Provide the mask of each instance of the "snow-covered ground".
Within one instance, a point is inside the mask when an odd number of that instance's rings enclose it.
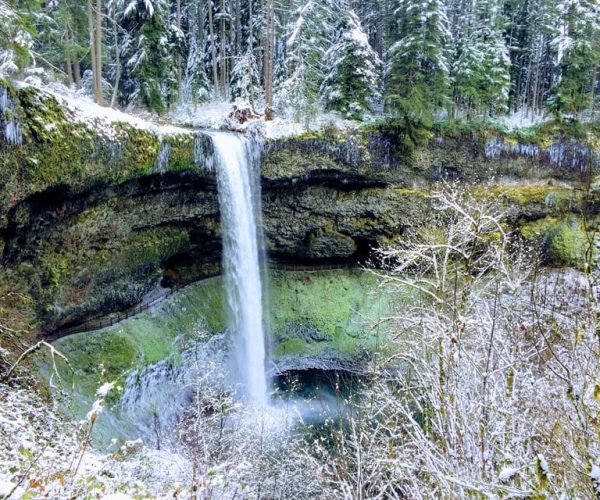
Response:
[[[526,109],[521,109],[504,116],[496,118],[494,121],[504,126],[509,130],[518,130],[516,129],[531,127],[551,120],[552,117],[544,113],[534,113],[533,111]]]
[[[338,130],[350,130],[358,127],[361,123],[345,119],[336,113],[324,112],[309,120],[299,121],[291,117],[277,116],[272,121],[266,121],[263,116],[241,123],[231,117],[235,103],[220,101],[213,101],[200,105],[178,105],[164,118],[159,120],[156,115],[141,111],[124,112],[107,106],[101,106],[93,102],[92,97],[61,84],[50,84],[44,85],[34,79],[27,81],[18,84],[22,86],[33,86],[57,99],[67,109],[74,120],[87,126],[104,136],[111,138],[116,133],[115,124],[124,123],[139,129],[149,131],[159,136],[185,134],[191,133],[192,129],[219,129],[241,131],[254,131],[267,138],[277,138],[293,136],[313,131],[320,131],[327,128],[334,128]]]
[[[87,126],[110,138],[115,132],[115,124],[124,123],[139,129],[149,131],[159,136],[185,134],[193,132],[189,129],[219,129],[241,131],[252,131],[271,139],[289,137],[331,128],[342,131],[354,130],[360,126],[361,122],[346,119],[338,113],[330,112],[322,112],[309,119],[298,120],[289,113],[276,114],[274,120],[266,121],[262,115],[257,118],[241,123],[231,116],[234,109],[235,103],[223,101],[212,101],[201,105],[183,104],[175,107],[166,117],[161,119],[147,112],[138,110],[127,112],[96,104],[90,96],[61,84],[50,84],[44,85],[34,80],[29,80],[28,84],[21,81],[20,85],[31,85],[53,96],[68,109],[74,120]],[[546,114],[535,114],[529,110],[522,109],[505,116],[496,117],[494,121],[510,130],[531,127],[548,121],[552,118]]]
[[[288,137],[314,131],[320,131],[327,128],[334,127],[339,130],[349,130],[360,126],[360,122],[344,119],[339,114],[330,112],[321,112],[313,119],[298,121],[292,117],[276,115],[273,120],[267,121],[261,116],[241,124],[230,116],[234,110],[234,102],[213,101],[200,105],[179,105],[168,115],[174,124],[197,128],[222,129],[228,129],[240,131],[252,130],[257,131],[266,138],[277,138]],[[239,105],[242,110],[244,105]]]
[[[42,92],[52,96],[67,109],[71,116],[76,122],[81,123],[107,137],[111,138],[116,133],[115,124],[124,123],[136,128],[154,133],[159,136],[185,134],[189,134],[191,130],[154,120],[149,113],[138,112],[134,113],[128,113],[106,106],[101,106],[95,103],[90,96],[76,92],[61,84],[40,85],[33,81],[29,83],[20,82],[19,85],[24,86],[32,85]]]
[[[43,400],[29,389],[9,387],[0,383],[0,498],[80,498],[129,499],[133,497],[154,498],[172,498],[180,483],[186,479],[192,467],[182,455],[147,448],[140,442],[130,442],[111,454],[102,454],[90,447],[83,447],[89,420],[81,423],[68,421],[59,414],[50,402]]]

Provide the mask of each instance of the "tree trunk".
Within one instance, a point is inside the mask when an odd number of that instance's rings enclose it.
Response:
[[[75,59],[73,63],[73,73],[74,81],[77,87],[81,87],[81,71],[80,64],[79,60]]]
[[[93,81],[93,89],[96,100],[98,95],[97,80],[96,76],[97,72],[96,57],[95,43],[94,24],[94,18],[93,11],[92,0],[88,0],[87,3],[88,31],[89,29],[89,46],[90,52],[91,66]]]
[[[213,6],[211,1],[208,6],[208,11],[209,33],[211,40],[211,54],[212,64],[213,84],[216,94],[220,96],[220,90],[218,74],[217,59],[217,53],[215,35],[213,13]]]
[[[72,85],[74,81],[73,77],[72,64],[69,56],[67,54],[65,64],[65,71],[67,75],[68,83],[69,87],[70,86]]]
[[[117,102],[121,73],[121,65],[119,47],[118,25],[116,19],[116,7],[114,3],[111,10],[111,20],[113,28],[114,33],[115,53],[115,79],[111,101],[110,106],[114,108]]]
[[[235,54],[237,58],[243,53],[242,40],[241,17],[242,17],[241,10],[241,0],[236,0],[235,9],[235,49],[236,47]]]
[[[102,80],[102,52],[101,54],[102,46],[102,0],[96,0],[96,16],[95,23],[96,27],[95,32],[96,57],[97,79],[97,94],[96,99],[99,104],[103,105]]]
[[[227,79],[226,56],[226,44],[225,15],[226,10],[225,5],[225,0],[221,0],[220,17],[220,73],[221,87],[222,85],[221,93],[224,98],[227,98]]]
[[[273,119],[273,69],[274,47],[274,0],[266,0],[266,32],[265,55],[264,67],[265,103],[265,119],[269,120]]]
[[[179,52],[179,46],[178,49],[178,53],[176,58],[177,72],[178,96],[178,100],[181,96],[182,88],[182,58]],[[177,29],[181,31],[181,0],[176,0],[176,23]]]
[[[253,38],[254,34],[253,25],[253,0],[248,0],[248,12],[249,16],[248,23],[249,34],[248,41],[248,45],[247,49],[250,57],[249,63],[252,64],[254,57]],[[255,115],[257,114],[255,108],[255,100],[253,92],[253,85],[251,85],[249,98],[252,111]],[[251,68],[248,69],[251,71]]]

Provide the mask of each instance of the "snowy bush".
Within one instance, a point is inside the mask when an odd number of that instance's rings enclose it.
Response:
[[[331,498],[385,498],[549,497],[593,497],[597,482],[597,458],[600,454],[600,444],[596,421],[600,415],[600,349],[597,336],[597,293],[593,282],[582,273],[541,270],[526,252],[510,248],[501,213],[452,192],[433,196],[432,204],[439,220],[435,229],[419,230],[401,245],[382,253],[394,272],[387,285],[418,289],[421,299],[389,320],[395,324],[394,347],[383,352],[372,364],[374,383],[363,390],[359,415],[351,419],[347,430],[339,429],[335,447],[320,447],[323,476],[329,479]],[[590,477],[580,472],[592,470]]]

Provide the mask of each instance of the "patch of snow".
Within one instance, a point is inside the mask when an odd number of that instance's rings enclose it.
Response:
[[[326,113],[320,113],[313,121],[301,123],[291,118],[286,118],[276,117],[273,121],[264,122],[264,132],[266,137],[271,139],[288,137],[305,133],[321,131],[329,127],[332,127],[341,131],[356,129],[359,125],[359,122],[348,120],[343,118],[337,113],[328,112]]]
[[[138,116],[105,106],[101,106],[92,101],[89,96],[83,96],[70,91],[69,87],[55,85],[41,86],[34,85],[38,90],[52,96],[67,109],[71,116],[76,122],[84,124],[89,128],[110,139],[114,139],[117,133],[116,124],[126,124],[139,129],[148,131],[160,137],[186,134],[190,134],[189,130],[183,128],[165,124],[160,124]],[[20,86],[32,86],[29,84],[21,82]]]
[[[171,112],[169,116],[174,123],[187,125],[199,128],[216,129],[226,128],[229,123],[229,116],[233,109],[233,105],[231,102],[217,101],[213,101],[205,104],[197,105],[186,104],[178,106]]]
[[[105,398],[107,396],[108,392],[114,388],[115,383],[113,382],[108,383],[108,382],[102,385],[97,391],[96,396],[97,394],[97,397]]]
[[[551,121],[552,117],[544,113],[534,113],[533,111],[523,108],[507,115],[495,118],[495,121],[510,130],[515,130],[521,128],[525,128]]]
[[[538,454],[537,457],[538,464],[540,469],[544,474],[548,475],[549,473],[549,467],[546,459],[544,455],[542,454]]]
[[[309,132],[320,131],[328,127],[334,127],[340,130],[346,130],[353,129],[359,126],[358,122],[345,119],[337,113],[331,112],[320,112],[315,118],[300,121],[291,116],[285,109],[271,121],[266,121],[262,118],[254,119],[242,124],[229,117],[233,110],[234,103],[219,101],[215,101],[200,105],[180,105],[169,115],[174,124],[206,129],[231,129],[239,131],[253,131],[272,139],[288,137]],[[248,104],[238,103],[238,107],[243,108]]]
[[[87,413],[86,418],[88,421],[93,423],[97,418],[100,413],[102,413],[103,409],[103,402],[100,400],[96,400],[93,404],[92,409]]]
[[[517,468],[511,467],[504,467],[506,468],[502,469],[498,476],[498,480],[505,483],[510,481],[515,478],[518,474],[519,470]]]
[[[9,495],[13,493],[14,489],[16,493],[16,484],[10,481],[3,479],[0,476],[0,498],[4,498],[9,496]]]

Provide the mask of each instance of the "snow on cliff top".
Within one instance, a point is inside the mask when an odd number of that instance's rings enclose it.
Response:
[[[202,129],[218,129],[242,131],[251,130],[258,130],[260,134],[267,138],[274,139],[288,137],[305,133],[319,131],[332,126],[340,130],[349,130],[358,126],[358,122],[343,119],[339,114],[328,112],[322,112],[310,120],[297,121],[284,110],[282,114],[278,114],[272,121],[265,121],[264,118],[253,119],[241,124],[230,117],[234,107],[234,103],[217,101],[213,101],[200,105],[184,105],[176,107],[170,114],[170,118],[174,123]],[[244,109],[246,105],[240,104],[240,109]]]
[[[189,134],[191,130],[167,124],[161,124],[142,117],[105,106],[101,106],[93,102],[89,96],[83,96],[73,92],[63,85],[48,85],[44,86],[32,85],[41,92],[52,96],[69,111],[71,117],[77,122],[83,124],[104,136],[111,138],[116,134],[115,124],[124,123],[133,127],[153,133],[160,137],[170,135]],[[28,83],[21,83],[22,86],[28,86]]]
[[[194,129],[215,129],[243,131],[254,130],[268,138],[277,139],[322,130],[328,127],[334,127],[340,130],[348,130],[357,127],[357,122],[345,119],[338,114],[330,112],[322,112],[310,120],[297,121],[284,111],[283,115],[277,115],[274,120],[266,122],[263,118],[254,119],[242,124],[230,117],[234,108],[231,102],[212,101],[201,105],[190,105],[186,104],[176,107],[168,116],[169,123],[160,123],[153,120],[150,113],[144,112],[129,113],[106,106],[101,106],[92,101],[92,97],[76,92],[61,84],[52,84],[44,85],[31,79],[27,82],[20,82],[19,86],[33,86],[42,93],[53,97],[68,110],[70,117],[75,121],[82,124],[108,138],[114,138],[117,132],[115,125],[121,123],[156,134],[160,137],[194,133]]]

